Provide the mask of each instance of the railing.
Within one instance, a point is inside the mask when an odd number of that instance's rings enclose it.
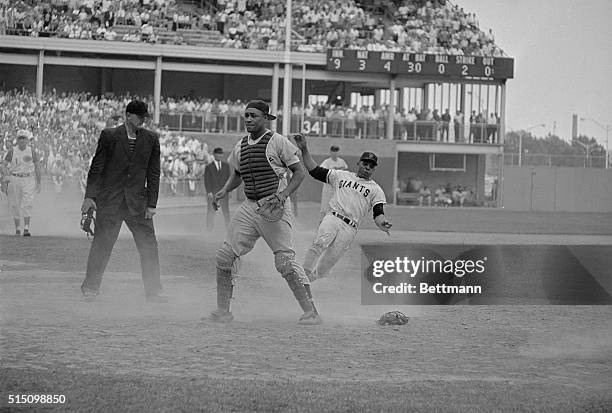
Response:
[[[498,129],[497,125],[480,123],[470,125],[466,130],[465,125],[451,122],[423,121],[394,121],[394,140],[443,142],[499,144]],[[344,117],[323,117],[311,116],[305,117],[302,124],[300,115],[291,115],[290,133],[304,133],[311,136],[343,138],[372,139],[386,139],[386,119],[348,119]],[[160,127],[166,127],[170,130],[190,132],[225,133],[245,133],[242,114],[223,114],[208,112],[204,113],[196,112],[189,113],[171,112],[161,112],[160,117]],[[277,130],[282,130],[283,119],[280,115],[277,120]]]
[[[598,168],[605,168],[605,156],[568,155],[552,154],[522,154],[521,165],[526,167],[531,166],[558,167]],[[509,166],[519,166],[519,153],[504,153],[504,165]]]

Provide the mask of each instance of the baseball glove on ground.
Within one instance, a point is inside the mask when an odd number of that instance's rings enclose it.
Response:
[[[80,225],[81,229],[87,233],[88,238],[94,236],[94,232],[92,228],[92,223],[95,226],[94,210],[92,209],[91,209],[86,212],[82,214]]]
[[[256,212],[260,215],[266,220],[272,222],[278,221],[283,215],[285,208],[285,201],[280,194],[273,194],[257,201],[258,208],[257,206]]]
[[[405,324],[409,321],[409,317],[403,313],[399,311],[392,311],[386,313],[381,316],[377,322],[377,324],[382,325],[401,325]]]

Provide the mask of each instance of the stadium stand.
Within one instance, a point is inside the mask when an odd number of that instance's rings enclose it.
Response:
[[[0,0],[0,34],[45,37],[126,41],[138,41],[196,45],[204,47],[217,47],[283,50],[285,46],[285,0],[249,0],[216,2],[206,1],[194,3],[189,1],[162,0],[113,2],[104,0],[51,0],[41,1],[23,0],[16,2]],[[329,0],[295,0],[292,7],[293,50],[309,52],[323,52],[329,47],[428,53],[500,56],[504,53],[495,43],[493,33],[481,31],[476,16],[447,1],[397,0],[370,0],[357,3],[352,0],[333,1]]]

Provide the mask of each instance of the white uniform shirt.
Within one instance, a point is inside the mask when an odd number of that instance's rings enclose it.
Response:
[[[33,157],[33,152],[31,147],[27,146],[23,151],[18,148],[18,146],[13,146],[13,150],[11,162],[9,164],[9,172],[12,174],[31,174],[35,172],[35,167]]]
[[[330,169],[327,176],[327,181],[334,189],[334,193],[329,205],[332,211],[335,211],[353,220],[359,226],[364,217],[372,210],[373,206],[379,203],[386,204],[386,198],[384,193],[380,186],[373,180],[366,180],[357,176],[354,172]]]
[[[338,157],[335,161],[330,157],[327,157],[320,165],[320,166],[328,169],[348,169],[348,165],[347,164],[342,158]]]
[[[279,186],[277,192],[280,192],[286,188],[288,184],[288,172],[290,172],[288,167],[299,162],[297,154],[298,148],[285,137],[275,132],[270,139],[266,148],[266,156],[272,168],[279,178]],[[242,138],[236,144],[228,159],[230,167],[239,172],[240,170],[240,153]],[[254,141],[250,135],[248,139],[248,145],[256,144],[268,131],[267,128],[264,133]]]

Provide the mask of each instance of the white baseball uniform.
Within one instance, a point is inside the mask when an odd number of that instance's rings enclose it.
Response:
[[[14,146],[11,152],[8,153],[5,160],[9,162],[8,167],[10,181],[8,187],[8,196],[10,209],[14,219],[18,219],[31,216],[33,201],[36,186],[35,183],[35,167],[36,155],[30,146],[26,146],[24,150],[20,150],[18,146]]]
[[[321,197],[321,205],[320,210],[322,213],[326,213],[330,211],[329,203],[333,195],[333,189],[331,185],[327,183],[323,185]],[[343,159],[338,157],[335,161],[331,157],[327,157],[319,166],[329,169],[348,170],[348,165]]]
[[[275,222],[266,221],[256,210],[258,206],[256,201],[247,198],[241,205],[232,217],[230,223],[226,242],[230,245],[235,255],[240,257],[250,252],[259,238],[263,238],[275,255],[281,255],[289,261],[302,283],[309,283],[301,265],[295,259],[292,236],[292,217],[291,202],[285,202],[285,210],[282,218]],[[286,137],[274,132],[266,146],[265,155],[271,167],[279,180],[277,193],[283,191],[288,185],[289,166],[298,163],[297,148]],[[229,167],[240,172],[242,140],[238,140],[228,159]],[[263,136],[272,131],[266,130],[265,134],[255,139],[248,137],[247,145],[254,145],[261,140]]]
[[[348,250],[357,233],[358,228],[366,215],[372,211],[374,205],[381,203],[386,204],[385,194],[379,185],[373,180],[367,180],[359,177],[353,172],[329,169],[326,179],[333,189],[333,195],[330,201],[330,210],[324,217],[319,226],[317,235],[306,254],[304,268],[310,280],[326,277],[332,268]]]

